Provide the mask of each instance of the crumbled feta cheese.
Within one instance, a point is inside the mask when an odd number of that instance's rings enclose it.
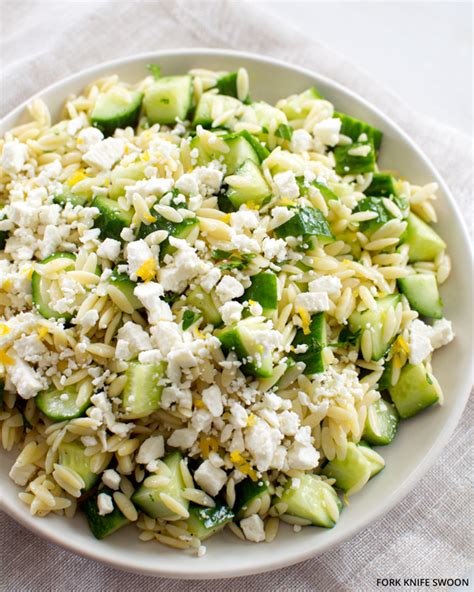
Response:
[[[102,474],[102,482],[108,487],[114,490],[118,489],[120,485],[121,477],[119,473],[113,469],[106,469]]]
[[[239,252],[247,254],[250,253],[258,253],[260,250],[260,246],[257,240],[249,237],[244,234],[238,234],[234,232],[231,239],[231,243],[234,249]]]
[[[139,284],[134,290],[134,294],[142,303],[147,310],[148,314],[148,320],[151,325],[155,325],[162,321],[171,321],[173,317],[171,309],[168,303],[160,299],[163,294],[163,289],[161,285],[155,282],[148,282]]]
[[[240,403],[234,402],[231,405],[230,410],[231,414],[230,423],[236,427],[244,428],[247,425],[248,417],[247,411],[245,409]]]
[[[114,138],[107,138],[92,146],[83,156],[83,160],[88,164],[103,170],[110,170],[117,161],[124,155],[125,143],[122,139]]]
[[[164,440],[163,436],[153,436],[146,439],[141,445],[139,449],[138,453],[136,457],[136,462],[140,464],[147,464],[155,460],[164,456],[165,451],[164,444]]]
[[[153,253],[145,241],[146,240],[141,239],[139,240],[128,243],[126,252],[130,278],[134,281],[136,281],[137,277],[136,273],[146,261],[154,258]]]
[[[309,470],[318,466],[319,458],[319,453],[311,444],[305,444],[295,441],[288,450],[286,457],[290,469],[305,470]]]
[[[265,471],[269,469],[277,447],[282,438],[282,434],[278,429],[270,427],[267,422],[257,417],[255,424],[249,427],[245,431],[245,442],[246,448],[253,458],[259,471]]]
[[[293,131],[290,145],[292,151],[297,153],[311,150],[313,146],[313,139],[307,131],[303,129],[298,129]]]
[[[414,319],[410,325],[409,330],[409,338],[408,342],[410,351],[409,354],[409,363],[415,365],[421,363],[432,353],[433,349],[431,342],[432,328],[418,319]]]
[[[105,493],[100,493],[97,498],[98,513],[102,516],[112,513],[114,509],[113,501],[111,496]]]
[[[295,300],[295,305],[297,308],[301,306],[309,313],[325,311],[329,309],[329,301],[328,294],[324,292],[308,292],[298,294]]]
[[[62,235],[58,227],[52,224],[46,226],[44,233],[43,238],[39,243],[39,246],[41,257],[45,258],[57,251],[59,247],[63,241]]]
[[[159,321],[151,330],[153,342],[158,346],[163,356],[167,357],[170,352],[183,346],[182,333],[180,327],[175,322],[169,321]]]
[[[287,198],[292,199],[299,197],[299,188],[295,178],[295,175],[293,171],[286,171],[284,172],[278,173],[274,176],[273,180],[275,184],[279,196]]]
[[[82,152],[87,152],[95,145],[102,141],[104,137],[102,133],[98,128],[92,127],[88,127],[80,131],[77,137],[77,143],[78,149]]]
[[[30,399],[36,396],[38,392],[46,388],[45,382],[38,373],[27,363],[20,359],[16,359],[14,365],[12,365],[9,371],[9,377],[19,396],[25,399]]]
[[[78,322],[82,327],[85,334],[96,325],[99,318],[99,314],[97,310],[91,309],[82,316]]]
[[[268,259],[272,260],[275,259],[280,262],[287,258],[287,247],[286,242],[282,239],[275,239],[267,236],[263,240],[262,244],[264,256]]]
[[[292,218],[295,214],[295,210],[282,206],[277,206],[272,209],[271,214],[273,222],[273,228],[280,226]]]
[[[184,428],[175,430],[169,438],[167,442],[169,446],[183,449],[185,450],[191,448],[195,442],[198,434],[196,430],[192,428]],[[196,479],[196,473],[195,476]]]
[[[102,258],[104,258],[114,262],[118,259],[121,249],[121,242],[110,238],[106,238],[100,245],[97,251],[97,255]]]
[[[240,320],[242,315],[243,305],[238,302],[232,301],[228,301],[219,308],[220,313],[224,324],[229,325]]]
[[[14,140],[5,142],[3,149],[1,163],[2,167],[7,174],[11,175],[19,173],[22,169],[27,159],[27,146],[21,143],[16,139]]]
[[[220,417],[223,413],[223,406],[222,397],[220,389],[216,384],[202,391],[202,400],[209,410],[213,417]]]
[[[170,244],[177,249],[173,256],[173,260],[171,264],[161,267],[158,272],[159,281],[165,291],[181,292],[185,289],[189,282],[202,272],[205,268],[204,263],[197,254],[195,249],[188,244],[185,240],[169,237]]]
[[[179,178],[175,184],[176,189],[177,189],[185,194],[190,195],[194,195],[199,193],[199,187],[198,182],[195,175],[191,173],[186,173]]]
[[[149,334],[139,325],[131,321],[127,321],[118,331],[117,336],[116,357],[120,359],[127,360],[135,356],[139,352],[152,349],[152,345]]]
[[[310,292],[325,292],[329,294],[336,294],[341,291],[342,287],[341,281],[338,276],[323,275],[309,282],[308,287]]]
[[[259,223],[259,217],[257,212],[253,210],[240,210],[231,214],[231,224],[234,229],[239,232],[245,229],[253,229],[257,227]]]
[[[204,409],[199,409],[193,413],[191,420],[191,424],[194,429],[199,432],[203,432],[207,433],[211,427],[213,419],[213,417],[210,412]]]
[[[167,374],[171,381],[178,383],[179,382],[182,371],[196,366],[198,362],[192,352],[187,349],[181,348],[180,349],[176,349],[170,352],[167,357],[168,364],[167,369]]]
[[[252,316],[261,316],[263,313],[263,308],[260,303],[254,301],[250,303],[249,307],[249,311]]]
[[[222,275],[220,269],[216,267],[214,267],[204,275],[200,279],[200,285],[205,292],[210,292],[220,279]]]
[[[279,420],[280,430],[284,435],[289,436],[295,435],[297,433],[300,423],[299,417],[296,413],[292,411],[285,410],[279,414]]]
[[[194,474],[194,478],[198,485],[211,496],[217,495],[227,481],[227,476],[226,472],[219,468],[214,466],[209,460],[205,460],[198,468]]]
[[[262,520],[257,513],[253,515],[240,521],[240,526],[247,540],[254,542],[261,542],[265,540],[265,533],[264,524]]]
[[[335,146],[339,141],[339,137],[341,126],[341,120],[338,118],[330,118],[316,123],[313,129],[313,134],[319,141],[328,146]]]
[[[433,348],[437,349],[451,342],[454,338],[454,333],[452,329],[452,322],[444,318],[435,321],[432,328],[431,343]]]
[[[224,303],[235,298],[237,298],[243,295],[245,290],[241,283],[236,279],[229,275],[225,275],[221,280],[217,286],[216,293],[220,300]]]

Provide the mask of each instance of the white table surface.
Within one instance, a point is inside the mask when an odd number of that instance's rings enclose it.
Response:
[[[343,54],[395,92],[415,109],[469,134],[473,132],[472,105],[473,3],[468,1],[376,1],[264,0],[259,0],[259,5]],[[393,43],[387,43],[387,39],[392,39]]]

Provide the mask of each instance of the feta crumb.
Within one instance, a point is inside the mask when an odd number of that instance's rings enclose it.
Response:
[[[292,218],[295,214],[295,210],[282,206],[277,206],[272,209],[271,214],[273,221],[273,225],[272,223],[273,228],[280,226]]]
[[[286,456],[290,469],[305,470],[309,470],[317,467],[319,460],[319,452],[310,444],[305,444],[295,441],[289,449]]]
[[[200,278],[200,285],[205,292],[210,292],[220,279],[222,275],[220,269],[215,267],[208,272]]]
[[[323,275],[309,282],[308,287],[310,292],[325,292],[329,294],[336,294],[341,291],[342,287],[341,281],[338,276]]]
[[[189,282],[202,272],[205,268],[204,263],[197,254],[195,249],[188,244],[185,240],[170,237],[169,241],[172,246],[177,249],[173,256],[172,263],[160,268],[158,274],[160,283],[165,291],[181,292],[185,289]]]
[[[111,496],[105,493],[100,493],[97,498],[97,502],[98,510],[99,515],[104,516],[113,512],[114,508],[113,502]]]
[[[225,275],[221,280],[217,286],[216,293],[220,300],[224,303],[235,298],[237,298],[243,295],[245,290],[241,283],[236,279],[229,275]]]
[[[210,495],[213,496],[217,495],[227,481],[227,476],[226,472],[219,468],[214,466],[209,460],[205,460],[199,467],[194,474],[194,479],[203,490]]]
[[[129,268],[129,272],[130,278],[134,281],[136,281],[137,277],[136,273],[145,262],[154,258],[153,253],[150,248],[144,240],[140,239],[141,240],[130,242],[127,246],[127,260]]]
[[[432,353],[433,349],[431,342],[432,328],[428,325],[418,319],[414,319],[411,323],[409,329],[409,337],[408,342],[410,350],[409,355],[409,360],[410,364],[416,365],[422,362]]]
[[[120,254],[121,248],[121,242],[110,238],[106,238],[100,245],[97,251],[97,255],[102,258],[104,258],[114,262],[116,261]]]
[[[83,160],[88,164],[103,170],[111,170],[114,164],[124,155],[125,143],[122,139],[114,138],[108,138],[93,145],[83,156]]]
[[[279,197],[285,197],[290,199],[294,199],[299,197],[299,188],[295,178],[295,175],[293,171],[284,171],[286,172],[277,173],[273,178]]]
[[[257,212],[252,210],[240,210],[231,214],[231,224],[234,229],[239,232],[245,229],[254,229],[258,226],[259,222],[259,217]]]
[[[280,431],[287,436],[292,436],[296,434],[300,425],[300,421],[299,417],[296,413],[292,411],[284,410],[279,416]]]
[[[324,144],[330,146],[335,146],[339,141],[339,137],[341,126],[341,120],[338,118],[330,118],[316,123],[313,129],[313,135]]]
[[[249,311],[252,316],[261,316],[263,313],[263,308],[259,302],[253,301],[249,306]]]
[[[242,315],[243,305],[238,302],[232,301],[228,301],[220,307],[219,311],[223,320],[224,324],[229,325],[240,320]]]
[[[118,489],[120,485],[121,477],[119,473],[113,469],[108,469],[103,472],[102,477],[102,482],[108,487],[114,490]]]
[[[451,342],[454,338],[454,333],[452,329],[452,322],[444,318],[436,321],[432,327],[431,343],[433,348],[437,349]]]
[[[104,139],[102,132],[98,128],[92,127],[88,127],[80,131],[77,137],[77,143],[78,149],[82,152],[88,152],[93,146],[97,144]]]
[[[268,259],[272,260],[276,259],[279,263],[287,258],[287,246],[286,242],[282,239],[275,239],[267,236],[263,240],[262,244],[264,256]]]
[[[220,417],[223,413],[223,406],[222,397],[220,389],[217,385],[214,385],[202,391],[202,400],[209,410],[213,417]]]
[[[153,342],[158,346],[163,356],[168,356],[170,352],[183,346],[182,333],[180,327],[175,322],[169,321],[159,321],[151,330]]]
[[[136,356],[139,352],[151,349],[153,348],[149,334],[139,325],[131,321],[128,321],[118,330],[117,337],[116,356],[120,359],[126,360]]]
[[[147,464],[155,460],[164,456],[165,449],[164,446],[164,440],[163,436],[153,436],[146,439],[141,445],[139,449],[138,453],[136,457],[136,462],[140,464]]]
[[[254,542],[261,542],[265,540],[265,534],[264,523],[257,513],[253,515],[240,521],[240,526],[247,540]]]
[[[40,376],[29,364],[18,358],[15,363],[11,368],[9,373],[9,377],[19,396],[25,399],[30,399],[36,396],[38,392],[46,388],[44,381]]]
[[[264,420],[257,418],[256,423],[245,430],[245,442],[246,448],[253,458],[259,471],[265,471],[270,468],[273,457],[282,437],[281,433],[278,429],[270,427]]]
[[[303,129],[294,130],[291,140],[290,146],[292,151],[298,153],[311,150],[313,146],[313,139],[307,131]]]
[[[78,322],[82,327],[83,332],[86,333],[95,326],[99,318],[99,314],[97,310],[91,309],[82,316]]]
[[[6,173],[10,175],[17,174],[22,170],[27,158],[27,146],[16,139],[14,140],[5,142],[3,149],[1,163],[2,167]]]
[[[309,312],[309,313],[325,311],[329,309],[329,301],[328,294],[324,292],[309,292],[298,294],[295,300],[295,305],[297,308],[301,306]]]
[[[185,194],[190,195],[195,195],[199,193],[199,187],[198,182],[195,175],[191,173],[185,173],[176,181],[175,185],[176,189],[177,189]]]

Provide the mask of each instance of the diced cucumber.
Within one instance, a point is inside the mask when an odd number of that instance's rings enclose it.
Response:
[[[377,306],[375,310],[368,309],[363,312],[356,311],[351,314],[349,318],[349,327],[352,333],[361,332],[367,330],[371,333],[372,343],[372,360],[376,361],[383,357],[391,343],[395,339],[395,335],[391,337],[388,341],[383,338],[383,326],[388,310],[396,307],[400,300],[400,295],[394,294],[385,297],[376,299]]]
[[[205,540],[220,530],[229,522],[234,518],[234,512],[228,506],[217,500],[216,505],[212,508],[200,506],[196,504],[191,504],[189,508],[189,517],[187,520],[187,530],[194,536],[201,540]]]
[[[278,287],[276,275],[270,271],[261,272],[251,277],[251,284],[246,290],[241,299],[243,301],[248,301],[252,300],[257,302],[262,306],[264,315],[268,316],[270,314],[277,308],[278,300]]]
[[[407,298],[412,309],[425,316],[440,319],[443,317],[443,303],[440,296],[436,278],[433,274],[416,273],[397,280],[398,286],[400,290]]]
[[[289,479],[285,485],[281,498],[276,498],[277,502],[289,505],[286,513],[290,515],[311,521],[314,526],[318,526],[326,528],[332,528],[339,519],[341,509],[342,505],[336,492],[333,487],[321,479],[318,475],[305,474],[298,478],[299,483],[295,488],[293,479]]]
[[[144,178],[144,170],[146,166],[146,163],[138,161],[125,166],[115,166],[110,175],[110,181],[109,198],[116,199],[125,193],[125,187],[128,185],[133,185],[135,182]]]
[[[163,387],[160,383],[165,371],[165,363],[153,364],[143,364],[137,361],[134,361],[129,363],[126,373],[127,378],[127,382],[121,396],[122,400],[122,419],[135,419],[146,417],[158,409],[160,404]]]
[[[339,197],[326,185],[320,182],[312,181],[310,184],[319,190],[326,203],[327,203],[331,200],[339,201]],[[305,185],[304,177],[298,177],[296,180],[300,189],[300,194],[303,196],[307,196],[309,191],[309,187]]]
[[[181,223],[175,223],[168,220],[160,215],[155,213],[154,216],[157,219],[149,225],[141,224],[138,231],[138,238],[144,238],[153,232],[160,230],[166,230],[169,234],[171,236],[182,239],[186,239],[195,228],[198,223],[197,218],[185,218]],[[177,249],[170,244],[167,238],[160,246],[160,262],[166,254],[173,254]]]
[[[49,418],[55,421],[61,421],[68,420],[82,416],[90,404],[89,398],[80,405],[76,404],[78,393],[74,386],[69,386],[59,390],[53,388],[40,392],[35,398],[35,402],[39,409]]]
[[[293,134],[293,129],[290,125],[281,123],[278,127],[274,135],[288,141],[291,141]]]
[[[395,180],[393,176],[388,174],[382,173],[374,173],[372,180],[370,184],[364,191],[365,194],[369,196],[385,196],[383,197],[396,196],[397,194],[395,184]]]
[[[376,160],[374,145],[370,142],[355,142],[349,145],[337,146],[334,150],[334,155],[336,163],[335,169],[336,173],[342,176],[347,175],[355,175],[374,171]],[[355,154],[352,152],[366,147],[368,150],[367,154]]]
[[[183,331],[184,331],[196,324],[202,317],[202,315],[190,309],[186,309],[183,314],[182,321],[182,327]]]
[[[62,207],[65,207],[66,204],[69,203],[73,206],[84,206],[88,200],[83,196],[77,195],[72,192],[67,186],[63,186],[62,190],[58,193],[54,195],[53,199],[53,203],[58,204]]]
[[[96,196],[92,202],[92,206],[97,208],[100,212],[98,217],[94,220],[94,226],[100,229],[102,239],[109,238],[117,240],[122,240],[120,235],[124,228],[128,228],[131,224],[133,216],[133,210],[125,211],[114,200],[101,196]]]
[[[354,213],[360,212],[371,211],[376,213],[377,217],[370,220],[360,222],[359,227],[362,232],[372,232],[390,220],[394,218],[393,214],[386,208],[383,201],[383,197],[372,196],[368,196],[361,199],[354,210]]]
[[[304,375],[310,375],[324,371],[325,367],[323,354],[323,350],[327,343],[326,334],[326,324],[324,312],[320,312],[312,316],[309,328],[309,333],[305,334],[303,329],[299,328],[292,343],[293,348],[302,345],[307,345],[306,352],[298,354],[293,354],[292,357],[296,362],[302,362],[305,364]]]
[[[249,317],[216,332],[216,335],[221,342],[223,351],[227,353],[231,351],[235,351],[236,355],[243,363],[241,368],[243,372],[256,376],[267,377],[272,376],[273,370],[273,362],[272,364],[273,351],[264,347],[255,337],[255,332],[259,333],[269,331],[264,322],[255,317]]]
[[[260,205],[270,196],[271,191],[258,165],[253,161],[247,160],[234,172],[233,176],[237,177],[239,181],[235,181],[231,178],[227,177],[228,189],[226,195],[231,202],[237,209],[243,204],[249,204]],[[241,185],[243,181],[246,185]]]
[[[188,75],[183,76],[175,76],[163,77],[155,81],[148,89],[145,94],[144,102],[144,108],[150,124],[175,124],[178,120],[185,121],[191,106],[192,92],[192,78]]]
[[[167,520],[172,520],[180,517],[166,505],[161,498],[161,494],[168,495],[177,501],[187,509],[189,506],[189,501],[182,497],[182,492],[185,487],[180,468],[180,463],[182,459],[182,454],[176,451],[167,455],[163,460],[169,470],[169,475],[170,480],[167,484],[151,488],[143,485],[133,494],[132,499],[133,503],[141,509],[144,513],[153,518],[157,518]]]
[[[385,464],[383,458],[371,449],[360,444],[357,445],[350,441],[347,445],[347,451],[346,456],[343,460],[336,458],[328,462],[322,470],[322,473],[328,477],[336,480],[335,486],[349,493],[356,493],[366,484],[368,480],[382,469]]]
[[[258,150],[253,141],[249,140],[250,138],[259,144],[259,141],[247,132],[247,136],[242,132],[238,134],[230,134],[221,137],[228,147],[229,151],[223,154],[217,150],[213,150],[208,144],[204,145],[200,137],[195,135],[190,144],[191,150],[196,148],[199,152],[197,160],[197,165],[205,165],[215,160],[221,161],[225,164],[227,175],[233,174],[245,161],[250,160],[260,165],[261,160]],[[260,149],[264,150],[263,146],[259,145]]]
[[[63,441],[58,448],[58,454],[59,464],[72,469],[81,476],[85,484],[84,488],[81,490],[84,492],[89,490],[94,486],[98,479],[98,475],[92,471],[90,465],[91,457],[85,455],[85,448],[78,440],[68,443]]]
[[[122,513],[118,507],[114,504],[114,509],[111,513],[104,515],[99,514],[98,503],[98,498],[99,494],[107,494],[113,499],[113,491],[107,488],[105,488],[96,492],[86,500],[84,502],[81,507],[86,516],[88,523],[90,529],[95,538],[101,540],[109,536],[121,528],[131,523]]]
[[[223,113],[227,111],[234,110],[239,113],[242,108],[242,103],[237,99],[230,96],[221,95],[217,95],[211,92],[204,92],[200,98],[196,108],[193,120],[193,125],[196,126],[200,125],[204,127],[211,127],[213,122],[212,112],[213,113],[215,103],[217,102],[221,104],[222,108],[219,112]],[[222,127],[228,127],[229,123],[225,123]]]
[[[260,498],[266,494],[270,495],[268,487],[263,480],[255,481],[249,478],[247,478],[237,484],[235,489],[236,497],[233,509],[237,518],[240,519],[245,517],[245,512],[255,500]]]
[[[341,113],[335,112],[333,115],[341,120],[341,128],[340,133],[349,137],[355,142],[358,141],[361,134],[366,134],[368,140],[371,140],[376,150],[379,150],[383,134],[381,131],[365,122]]]
[[[438,402],[440,397],[439,389],[435,380],[433,380],[423,364],[414,365],[408,364],[402,368],[398,381],[395,385],[388,388],[392,400],[401,418],[407,418],[415,415],[424,409]]]
[[[112,135],[117,128],[122,129],[129,127],[135,127],[137,124],[143,98],[142,92],[128,90],[124,88],[115,87],[105,93],[99,95],[91,115],[91,119],[92,125],[98,128],[107,136]]]
[[[236,208],[225,194],[221,193],[219,193],[217,197],[217,201],[218,209],[223,212],[227,213],[231,213],[236,211],[237,208]]]
[[[243,130],[238,133],[248,141],[255,151],[259,159],[260,163],[262,162],[269,156],[270,152],[265,146],[257,137],[253,135],[247,130]]]
[[[446,248],[446,244],[441,238],[433,229],[414,213],[410,213],[408,217],[408,223],[406,232],[404,238],[404,243],[409,246],[409,262],[428,261],[432,261]]]
[[[274,230],[275,234],[278,238],[294,237],[298,238],[302,237],[306,243],[309,239],[312,243],[312,237],[315,237],[322,244],[333,241],[334,237],[327,221],[321,211],[311,207],[300,207],[294,209],[295,213],[294,216]]]
[[[287,116],[288,120],[301,119],[306,118],[314,104],[314,100],[320,100],[324,98],[315,87],[312,87],[297,95],[293,95],[287,98],[282,105],[281,109]]]
[[[117,269],[115,269],[109,279],[109,283],[120,290],[125,297],[133,308],[135,310],[139,310],[143,308],[141,301],[134,295],[134,289],[138,284],[132,281],[127,274],[119,273]]]
[[[383,399],[379,399],[368,408],[368,412],[362,436],[365,441],[372,445],[376,446],[389,444],[395,436],[397,431],[399,420],[399,416],[394,406]]]
[[[73,315],[73,311],[66,313],[61,313],[57,311],[52,307],[51,296],[49,291],[50,281],[42,276],[38,271],[34,271],[31,280],[32,298],[34,307],[44,318],[65,319],[65,321],[70,321]],[[38,265],[42,265],[56,259],[65,259],[70,261],[70,266],[65,267],[64,271],[74,269],[76,256],[71,253],[63,253],[59,252],[53,254],[38,263]]]
[[[250,114],[244,114],[243,120],[246,120],[250,118],[258,125],[262,127],[262,133],[257,135],[264,138],[266,134],[268,134],[270,128],[275,124],[277,130],[281,124],[285,125],[289,124],[287,118],[283,111],[263,101],[251,103],[249,108],[252,113],[252,117]]]
[[[201,312],[206,323],[210,323],[216,327],[222,324],[222,319],[215,302],[212,293],[207,293],[199,286],[187,292],[187,303],[191,306],[196,308]]]
[[[238,76],[238,72],[229,72],[219,77],[216,84],[216,87],[221,95],[225,95],[233,97],[238,99],[237,84]],[[249,96],[247,95],[243,100],[244,104],[249,101]]]

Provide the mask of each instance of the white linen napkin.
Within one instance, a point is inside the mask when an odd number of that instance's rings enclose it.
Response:
[[[472,221],[472,143],[469,137],[411,110],[401,100],[336,52],[263,12],[253,3],[236,0],[170,0],[146,2],[122,1],[71,2],[29,1],[4,1],[0,3],[1,117],[32,94],[71,73],[107,60],[159,49],[196,46],[243,49],[287,60],[324,74],[361,94],[391,117],[414,138],[445,178],[471,225]],[[442,455],[425,477],[397,507],[355,537],[334,549],[306,562],[270,573],[242,578],[204,582],[172,580],[127,574],[72,554],[42,540],[0,512],[0,591],[160,591],[175,592],[200,590],[243,592],[253,590],[278,591],[378,591],[377,578],[424,577],[463,577],[473,562],[472,533],[472,495],[469,480],[473,460],[469,445],[472,440],[474,406],[471,400],[455,433]]]

